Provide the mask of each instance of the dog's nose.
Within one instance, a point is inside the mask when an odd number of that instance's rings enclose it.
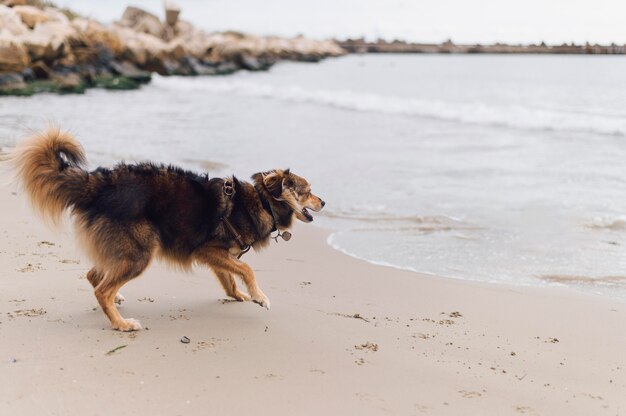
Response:
[[[325,205],[325,201],[322,200],[321,202],[321,206],[324,207]]]

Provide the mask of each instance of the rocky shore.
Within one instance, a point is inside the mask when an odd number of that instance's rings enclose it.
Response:
[[[339,56],[346,52],[335,42],[312,40],[299,37],[291,39],[257,36],[236,32],[209,33],[196,28],[189,22],[179,19],[181,10],[174,6],[166,6],[165,19],[135,7],[128,7],[119,21],[107,26],[92,19],[79,16],[68,10],[50,6],[48,2],[33,0],[0,0],[0,95],[30,95],[39,92],[80,93],[91,87],[114,89],[133,89],[150,81],[153,72],[163,75],[224,75],[243,69],[255,71],[267,69],[280,60],[290,60],[316,62],[326,57]]]
[[[456,44],[449,40],[441,44],[412,43],[400,40],[388,41],[382,39],[372,42],[362,38],[337,41],[340,46],[349,53],[446,53],[469,54],[473,53],[510,54],[572,54],[619,55],[626,54],[626,45],[619,45],[613,44],[609,45],[587,44],[581,45],[573,44],[552,45],[542,44],[516,45],[498,43],[487,45],[478,44],[468,45]]]

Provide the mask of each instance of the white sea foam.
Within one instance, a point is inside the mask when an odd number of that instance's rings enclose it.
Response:
[[[602,230],[619,231],[626,231],[626,217],[622,216],[616,217],[597,217],[592,220],[586,224],[589,228]]]
[[[296,85],[276,85],[250,80],[245,77],[217,78],[201,83],[194,79],[180,78],[173,82],[157,76],[154,83],[163,88],[214,93],[233,94],[246,97],[280,100],[297,103],[323,105],[351,111],[368,112],[395,115],[423,117],[456,122],[534,130],[576,132],[615,136],[626,136],[626,117],[622,114],[592,110],[582,112],[578,109],[558,108],[544,108],[507,104],[492,104],[478,101],[472,102],[461,102],[403,97],[345,90],[311,89]]]

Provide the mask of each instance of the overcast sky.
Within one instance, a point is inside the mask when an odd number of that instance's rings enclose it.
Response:
[[[341,37],[397,38],[428,42],[439,42],[449,38],[459,43],[521,42],[525,43],[545,41],[549,43],[576,42],[626,43],[626,0],[245,0],[177,0],[182,9],[182,17],[207,30],[241,30],[261,34],[295,35],[299,33],[316,38]],[[145,8],[162,16],[162,1],[154,0],[57,0],[57,4],[66,6],[103,21],[113,21],[121,15],[126,5],[131,4]]]

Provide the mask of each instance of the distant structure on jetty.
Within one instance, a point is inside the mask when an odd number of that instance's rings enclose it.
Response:
[[[350,39],[337,42],[347,53],[419,53],[442,54],[477,54],[481,53],[494,54],[568,54],[619,55],[626,54],[626,45],[602,45],[585,43],[585,45],[568,44],[556,45],[537,44],[523,45],[514,45],[498,43],[487,45],[478,44],[470,45],[458,45],[449,40],[440,44],[413,43],[397,40],[392,41],[380,40],[371,42],[361,39]]]

